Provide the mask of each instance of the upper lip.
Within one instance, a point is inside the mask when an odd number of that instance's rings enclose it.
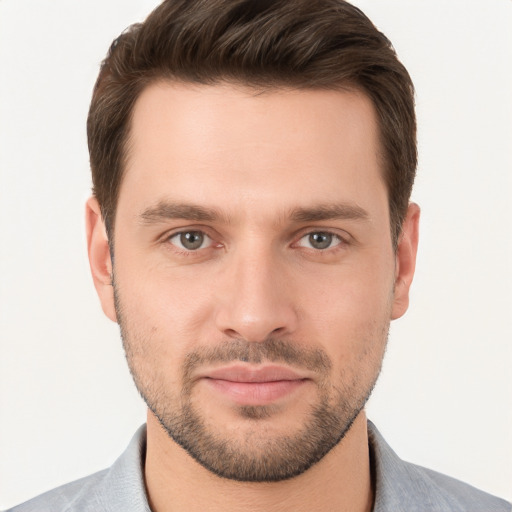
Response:
[[[236,382],[257,383],[291,380],[302,380],[308,377],[298,373],[298,372],[286,367],[275,365],[268,365],[256,367],[252,367],[244,365],[234,365],[232,366],[217,368],[207,371],[203,376],[207,378]]]

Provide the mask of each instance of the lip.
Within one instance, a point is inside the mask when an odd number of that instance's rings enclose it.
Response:
[[[213,369],[204,374],[206,378],[217,379],[235,382],[256,383],[260,383],[278,381],[286,381],[301,380],[306,377],[289,368],[276,365],[270,365],[254,367],[243,365],[235,365],[231,366]]]
[[[227,367],[213,369],[207,372],[202,378],[209,388],[240,405],[265,405],[270,404],[291,394],[310,379],[289,368],[274,365],[258,367],[252,367],[241,365]]]

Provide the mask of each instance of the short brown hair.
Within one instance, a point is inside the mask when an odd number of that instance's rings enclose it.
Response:
[[[354,88],[363,91],[372,101],[376,110],[382,147],[383,172],[388,191],[392,239],[396,246],[407,209],[416,170],[417,158],[413,84],[405,67],[400,63],[390,42],[359,9],[342,0],[166,0],[148,16],[144,23],[133,25],[114,41],[102,65],[94,90],[87,123],[88,140],[93,181],[93,192],[98,200],[108,233],[112,236],[119,190],[125,165],[125,150],[133,107],[142,90],[151,82],[163,79],[194,83],[213,84],[225,81],[264,89],[285,87],[316,89]]]

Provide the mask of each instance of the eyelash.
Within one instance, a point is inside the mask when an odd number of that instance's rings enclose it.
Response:
[[[183,230],[169,234],[164,238],[163,242],[171,246],[174,252],[181,256],[192,257],[199,255],[203,251],[210,248],[214,247],[219,248],[223,246],[219,243],[215,243],[214,238],[207,233],[204,229],[194,228]],[[210,243],[207,247],[200,247],[194,250],[192,249],[186,249],[185,247],[181,247],[171,241],[172,239],[190,233],[198,233],[209,239]]]
[[[297,242],[292,245],[294,245],[308,249],[317,253],[324,253],[329,251],[332,252],[341,245],[343,245],[347,243],[345,239],[338,234],[327,230],[319,230],[317,231],[310,231],[302,235]],[[310,242],[313,235],[318,235],[327,236],[332,238],[331,242],[338,242],[328,247],[322,249],[313,247],[307,247],[299,244],[301,241],[308,238]]]
[[[197,256],[205,249],[218,248],[224,247],[221,243],[216,243],[213,237],[208,234],[204,229],[196,228],[190,228],[190,229],[178,231],[167,235],[163,241],[172,246],[172,250],[182,256],[186,256],[190,257]],[[293,247],[301,247],[316,254],[331,254],[349,245],[348,237],[344,237],[339,234],[329,230],[324,230],[319,229],[315,230],[310,230],[306,232],[303,231],[298,239],[290,245]],[[199,247],[196,249],[188,249],[179,246],[170,240],[188,233],[199,233],[211,240],[207,247]],[[315,234],[318,235],[326,235],[331,236],[336,243],[324,249],[319,249],[312,247],[307,247],[299,244],[302,240]]]

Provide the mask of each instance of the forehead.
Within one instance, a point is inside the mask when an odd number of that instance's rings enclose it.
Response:
[[[381,175],[377,126],[373,104],[363,93],[356,91],[310,90],[280,90],[259,91],[229,84],[200,85],[160,82],[147,87],[141,94],[134,107],[125,173],[119,199],[121,208],[124,200],[143,208],[162,200],[189,201],[217,208],[221,199],[225,208],[243,212],[256,203],[262,209],[279,207],[283,209],[344,201],[371,203],[386,197],[385,186]]]

